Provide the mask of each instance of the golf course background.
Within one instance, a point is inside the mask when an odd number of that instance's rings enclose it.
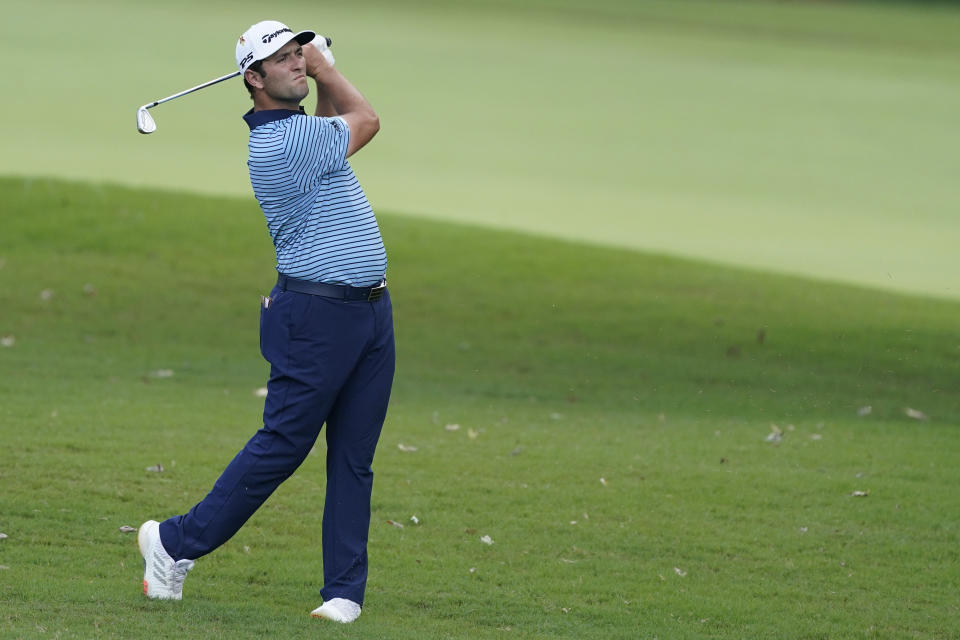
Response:
[[[398,376],[375,467],[370,583],[363,616],[352,626],[328,626],[306,614],[318,604],[324,441],[233,540],[196,564],[179,603],[150,602],[140,594],[141,563],[130,527],[186,509],[207,491],[224,465],[260,424],[266,368],[256,341],[259,296],[272,286],[273,251],[245,175],[244,90],[226,83],[154,109],[158,133],[142,137],[134,130],[135,107],[230,71],[233,33],[266,16],[254,3],[36,3],[15,6],[0,47],[25,88],[4,97],[0,199],[0,638],[604,638],[955,638],[958,634],[960,351],[956,273],[957,10],[937,4],[764,2],[527,2],[286,4],[280,20],[330,31],[339,64],[377,106],[385,129],[352,163],[378,211],[389,255],[398,344]]]
[[[956,221],[960,98],[960,10],[937,3],[778,2],[573,0],[285,3],[276,17],[297,28],[314,28],[332,36],[339,66],[368,96],[383,118],[376,153],[360,154],[354,163],[377,210],[516,229],[566,238],[956,298],[958,229]],[[0,51],[21,82],[4,99],[2,174],[43,175],[249,197],[245,175],[245,126],[240,117],[250,104],[238,79],[152,109],[160,130],[150,136],[133,135],[136,107],[232,71],[236,35],[271,11],[260,3],[244,1],[138,3],[39,1],[14,5],[0,26]]]

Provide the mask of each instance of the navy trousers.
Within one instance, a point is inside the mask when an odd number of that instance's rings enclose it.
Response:
[[[324,585],[320,592],[324,600],[342,596],[362,605],[367,577],[367,544],[373,476],[371,466],[388,405],[395,365],[392,309],[388,291],[377,301],[345,301],[273,288],[270,307],[261,310],[260,328],[261,352],[271,366],[262,426],[224,470],[208,495],[185,515],[173,517],[159,524],[162,544],[175,560],[200,558],[229,540],[269,496],[302,463],[326,423],[326,490],[322,528]]]

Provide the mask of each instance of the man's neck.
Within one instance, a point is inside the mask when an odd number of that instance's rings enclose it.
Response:
[[[264,95],[259,95],[254,98],[254,112],[268,110],[284,110],[299,111],[300,107],[299,101],[295,103],[291,102],[281,101],[274,100]]]

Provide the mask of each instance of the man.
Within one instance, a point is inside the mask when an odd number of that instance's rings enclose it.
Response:
[[[370,467],[387,409],[395,362],[391,304],[385,281],[386,255],[377,222],[346,158],[364,146],[379,130],[378,116],[364,97],[325,58],[325,42],[315,48],[311,31],[294,32],[280,22],[264,21],[249,27],[236,46],[236,58],[255,107],[243,116],[250,128],[248,165],[252,185],[276,248],[278,283],[260,307],[261,352],[271,366],[262,427],[228,465],[209,494],[186,514],[162,522],[148,521],[139,528],[138,543],[145,562],[144,591],[150,598],[181,599],[183,583],[195,560],[226,542],[306,457],[325,422],[327,483],[322,526],[323,602],[311,615],[345,623],[355,621],[361,612],[367,576],[367,542],[373,474]],[[305,114],[299,103],[309,94],[308,77],[315,81],[318,97],[315,116]]]

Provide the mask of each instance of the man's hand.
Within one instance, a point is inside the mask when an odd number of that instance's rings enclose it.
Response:
[[[306,73],[315,79],[317,86],[318,100],[316,114],[327,116],[338,115],[346,121],[350,129],[350,138],[346,156],[350,156],[369,142],[379,130],[379,118],[370,104],[363,96],[327,59],[319,49],[311,44],[303,45],[303,53],[306,64]]]
[[[304,57],[306,64],[306,74],[314,78],[317,73],[321,71],[321,67],[334,67],[319,48],[311,42],[302,48]],[[317,34],[316,39],[321,39],[324,37]]]

